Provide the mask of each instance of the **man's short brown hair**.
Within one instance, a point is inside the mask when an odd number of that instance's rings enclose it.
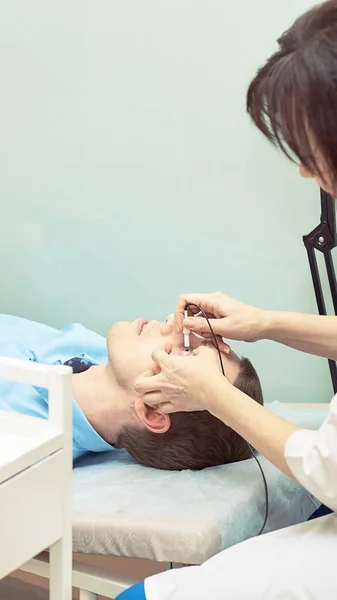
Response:
[[[128,426],[123,429],[117,440],[116,447],[126,449],[134,458],[137,462],[146,466],[169,470],[197,469],[244,460],[250,457],[251,453],[245,440],[234,431],[207,411],[173,413],[171,416],[171,427],[165,434],[156,434],[144,428]],[[263,405],[263,394],[258,376],[252,364],[247,358],[243,358],[240,363],[240,371],[233,385],[251,397],[260,404]]]

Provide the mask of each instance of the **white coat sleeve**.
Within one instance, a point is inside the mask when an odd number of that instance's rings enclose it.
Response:
[[[295,431],[287,440],[285,448],[285,457],[290,470],[298,481],[312,494],[324,504],[337,512],[337,394],[331,402],[328,416],[318,431],[304,430]]]

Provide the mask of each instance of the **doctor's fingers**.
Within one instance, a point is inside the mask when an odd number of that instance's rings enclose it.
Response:
[[[179,408],[175,407],[172,403],[168,402],[164,402],[157,406],[157,410],[162,413],[165,414],[171,414],[177,412],[181,412],[181,408]]]
[[[163,378],[161,373],[154,375],[150,372],[146,372],[138,377],[135,382],[134,387],[135,391],[139,394],[147,394],[153,392],[161,392],[163,384]]]
[[[168,414],[177,412],[182,409],[177,408],[170,402],[165,399],[163,393],[159,392],[149,392],[143,397],[143,401],[145,405],[158,411],[162,413]]]
[[[208,317],[214,318],[218,316],[217,311],[217,300],[218,294],[216,293],[207,294],[203,293],[193,293],[189,294],[183,294],[179,296],[175,309],[174,316],[178,330],[182,330],[184,317],[184,312],[188,304],[197,305],[188,307],[189,312],[193,315],[199,312],[199,307],[202,308]]]
[[[152,359],[160,368],[170,366],[174,363],[175,357],[172,355],[171,357],[172,348],[172,344],[165,344],[157,347],[152,353]]]

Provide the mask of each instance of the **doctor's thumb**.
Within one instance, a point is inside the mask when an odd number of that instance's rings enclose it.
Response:
[[[184,319],[183,326],[197,334],[207,337],[211,337],[211,331],[208,323],[206,319],[202,317],[188,317],[190,318]],[[224,330],[224,319],[209,319],[209,322],[212,328],[214,333],[219,336],[224,336],[223,330]]]

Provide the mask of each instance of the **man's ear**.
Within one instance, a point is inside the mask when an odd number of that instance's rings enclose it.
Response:
[[[135,402],[135,411],[138,417],[148,430],[152,432],[157,434],[166,433],[170,428],[171,424],[171,420],[169,415],[161,413],[159,409],[157,409],[147,406],[144,402],[142,398],[137,398]]]

